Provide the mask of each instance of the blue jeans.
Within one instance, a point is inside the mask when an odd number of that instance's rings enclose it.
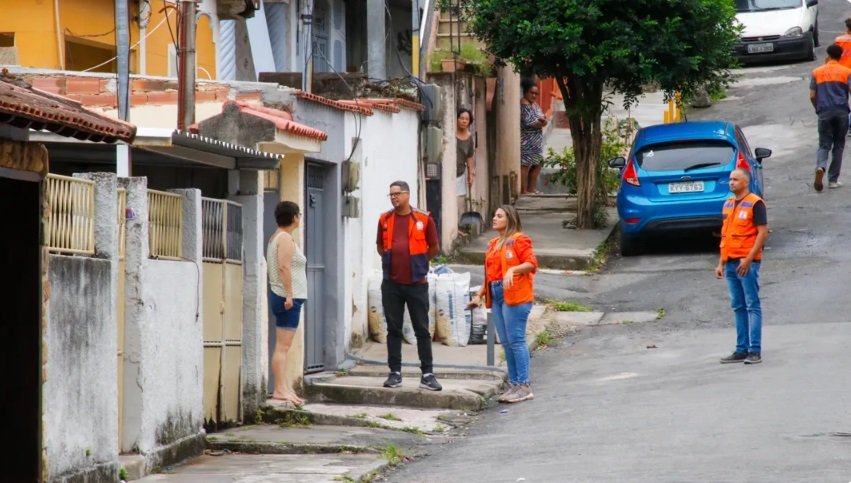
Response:
[[[744,276],[739,276],[736,271],[739,265],[739,260],[725,262],[725,275],[731,300],[731,305],[735,315],[737,334],[736,353],[761,353],[762,316],[759,295],[759,274],[760,262],[756,261],[751,263],[748,273]]]
[[[530,355],[526,341],[526,330],[528,318],[532,307],[532,303],[527,303],[516,305],[509,305],[505,303],[502,282],[491,282],[491,288],[493,320],[504,351],[508,370],[509,384],[529,384]]]

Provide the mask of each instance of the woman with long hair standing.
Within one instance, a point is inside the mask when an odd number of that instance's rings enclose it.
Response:
[[[307,298],[306,257],[295,242],[293,233],[301,224],[301,213],[298,205],[290,201],[281,201],[274,210],[278,227],[269,240],[266,257],[270,292],[269,297],[270,308],[276,319],[276,341],[271,363],[275,388],[271,398],[291,403],[297,407],[305,403],[296,393],[287,380],[286,369],[287,356],[299,323],[302,306]]]
[[[489,241],[485,259],[485,282],[469,304],[469,308],[479,307],[483,298],[487,307],[492,309],[494,323],[503,348],[508,369],[508,389],[498,398],[500,402],[515,403],[533,399],[529,376],[530,356],[526,340],[526,327],[534,300],[533,276],[538,266],[530,238],[523,233],[519,214],[513,206],[503,205],[495,211],[491,226],[498,232],[498,236]]]

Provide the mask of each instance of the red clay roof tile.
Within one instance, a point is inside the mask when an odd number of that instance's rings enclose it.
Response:
[[[100,114],[85,108],[80,103],[68,98],[31,88],[25,87],[0,79],[0,122],[23,128],[44,129],[76,139],[109,142],[121,141],[131,142],[135,137],[136,129],[134,125]]]
[[[343,102],[334,100],[303,91],[298,90],[294,92],[295,96],[305,100],[316,102],[335,109],[359,113],[368,116],[373,115],[373,111],[368,107],[361,105],[350,105]]]
[[[292,115],[288,112],[282,110],[248,104],[241,102],[230,101],[225,104],[235,104],[243,113],[268,120],[274,122],[278,130],[290,133],[299,136],[314,139],[319,141],[323,141],[327,140],[327,134],[320,130],[293,121]]]

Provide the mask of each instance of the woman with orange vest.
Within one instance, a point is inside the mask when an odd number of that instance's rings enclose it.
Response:
[[[500,234],[489,242],[485,260],[485,282],[467,307],[472,308],[480,306],[483,297],[487,307],[492,309],[495,326],[500,338],[508,368],[509,388],[497,399],[501,402],[515,403],[533,399],[529,376],[530,357],[526,340],[526,328],[528,319],[534,300],[533,277],[538,265],[530,238],[521,232],[522,228],[519,216],[515,208],[509,205],[505,205],[497,209],[492,220],[492,227]]]

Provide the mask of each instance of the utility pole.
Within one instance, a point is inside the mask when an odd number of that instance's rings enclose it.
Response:
[[[117,97],[118,115],[122,121],[129,121],[129,53],[130,49],[129,42],[129,17],[128,0],[116,0],[115,7],[115,21],[118,87]],[[116,146],[116,172],[119,177],[130,177],[130,152],[128,144],[119,142]]]
[[[314,66],[313,53],[313,34],[312,30],[313,26],[313,0],[303,0],[303,11],[301,15],[304,37],[304,58],[305,60],[303,68],[302,85],[302,90],[306,92],[312,92],[313,64]]]
[[[196,0],[179,0],[178,7],[179,24],[178,33],[178,130],[184,131],[195,122],[195,86],[196,74],[195,69],[196,47]]]

